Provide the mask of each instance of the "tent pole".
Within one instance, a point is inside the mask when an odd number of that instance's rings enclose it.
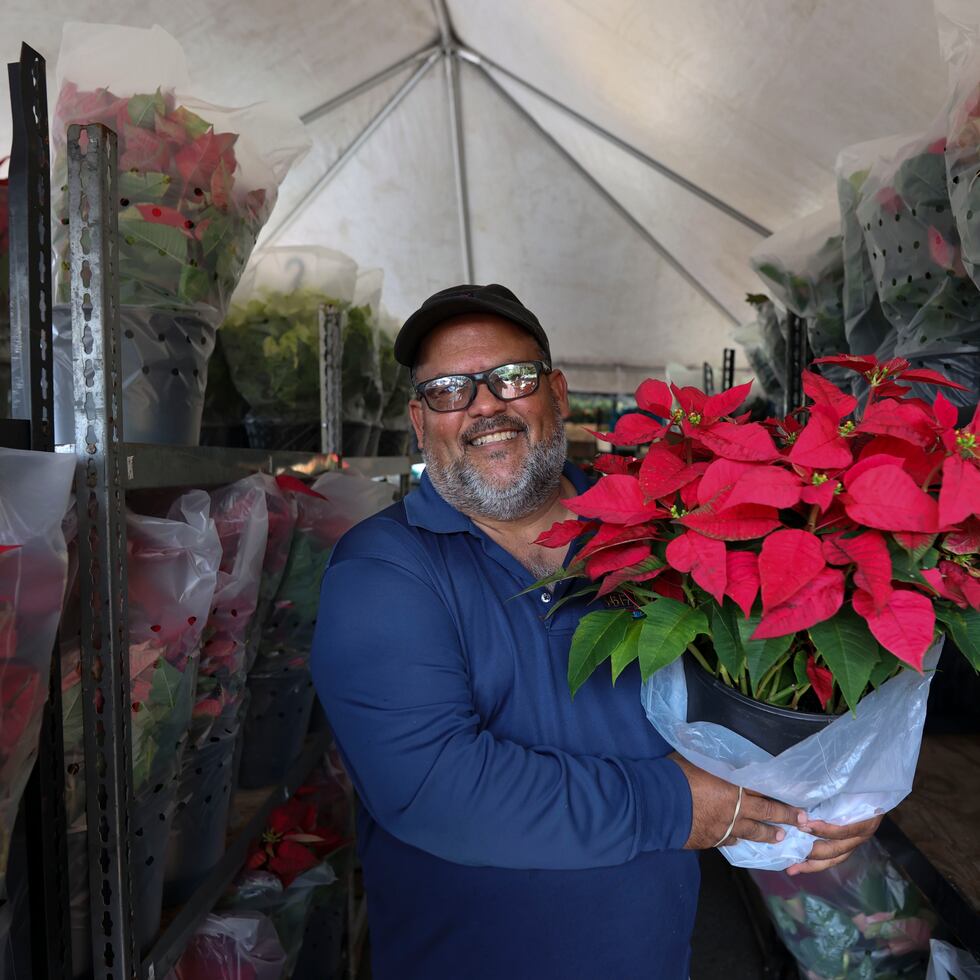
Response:
[[[467,173],[465,162],[465,155],[459,65],[454,55],[447,51],[445,58],[445,67],[454,163],[455,184],[463,265],[466,282],[474,283],[473,255]]]
[[[550,146],[558,152],[586,181],[667,263],[677,273],[696,291],[731,322],[738,326],[739,320],[657,239],[564,147],[502,86],[482,64],[477,63],[484,76],[502,98],[518,112]]]
[[[413,64],[423,60],[439,49],[439,44],[430,44],[395,63],[334,97],[306,112],[300,117],[303,124],[308,124],[331,112],[335,109],[387,80]]]
[[[282,220],[278,222],[265,239],[264,244],[267,245],[277,238],[296,218],[306,203],[321,191],[351,159],[371,136],[418,84],[431,67],[441,56],[440,48],[435,48],[423,63],[390,98],[315,183],[294,205]]]
[[[471,49],[459,47],[457,53],[459,57],[482,68],[486,73],[488,67],[506,76],[534,94],[565,113],[590,130],[713,207],[764,238],[772,234],[771,230],[691,181],[659,161],[651,157],[565,104],[507,69]]]

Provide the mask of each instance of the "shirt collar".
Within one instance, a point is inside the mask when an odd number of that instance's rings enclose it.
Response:
[[[449,533],[473,530],[474,526],[471,520],[449,504],[439,495],[432,483],[427,472],[423,471],[419,487],[403,499],[408,522],[412,525],[437,533]],[[578,467],[566,460],[563,469],[563,474],[572,484],[578,494],[585,492],[590,482],[586,474]]]

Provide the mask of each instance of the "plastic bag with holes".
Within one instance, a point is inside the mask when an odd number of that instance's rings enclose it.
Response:
[[[67,306],[69,298],[68,216],[66,130],[73,123],[103,123],[118,134],[118,265],[121,310],[125,437],[130,440],[196,444],[214,332],[223,317],[257,239],[275,204],[278,188],[292,164],[309,149],[309,140],[299,119],[268,103],[230,109],[196,99],[179,42],[157,26],[150,29],[68,22],[64,27],[57,67],[58,97],[53,120],[54,304],[57,415],[56,439],[71,442],[71,334]]]
[[[791,877],[782,872],[750,871],[751,876],[761,893],[780,939],[796,958],[804,980],[837,980],[840,976],[860,980],[886,976],[923,977],[929,955],[929,943],[937,918],[925,897],[902,874],[874,838],[854,851],[846,861],[822,872]]]
[[[286,955],[286,975],[290,974],[300,952],[307,923],[314,904],[328,893],[338,880],[329,862],[324,861],[294,879],[288,888],[284,888],[282,882],[275,874],[261,871],[246,871],[240,876],[233,889],[221,902],[221,908],[240,912],[247,910],[262,912],[271,918]]]
[[[641,700],[649,721],[673,748],[693,764],[729,782],[804,809],[813,819],[847,825],[890,810],[910,793],[920,747],[930,681],[942,647],[942,639],[925,654],[923,676],[908,668],[859,701],[856,712],[838,716],[825,728],[775,756],[735,732],[713,722],[687,720],[687,690],[683,665],[680,659],[653,674],[642,687]],[[743,840],[719,850],[734,866],[779,871],[806,859],[816,839],[798,828],[786,826],[784,840],[772,844]]]
[[[280,980],[284,975],[286,956],[272,923],[266,915],[256,912],[243,911],[235,914],[209,914],[192,938],[177,964],[167,976],[167,980]]]
[[[395,490],[391,485],[346,472],[329,472],[318,478],[310,488],[293,477],[279,477],[280,487],[296,501],[297,519],[286,567],[268,619],[263,626],[258,655],[252,673],[262,674],[288,667],[299,667],[308,664],[314,628],[319,604],[320,582],[334,545],[349,528],[392,503]]]
[[[980,962],[970,953],[939,940],[933,939],[930,944],[931,952],[926,980],[980,980]]]
[[[11,838],[20,800],[34,763],[43,707],[47,697],[52,651],[60,617],[68,567],[67,552],[62,526],[74,475],[74,460],[65,456],[0,448],[0,896],[2,900]]]
[[[319,347],[319,308],[327,304],[346,310],[353,301],[357,274],[356,263],[343,253],[316,246],[263,248],[256,252],[242,279],[220,333],[232,381],[251,410],[245,418],[251,445],[275,448],[320,449],[320,379],[322,362]]]
[[[844,268],[843,309],[847,351],[856,354],[875,354],[890,335],[896,331],[881,309],[870,253],[866,251],[863,231],[856,211],[863,198],[866,184],[872,163],[881,156],[890,154],[913,138],[908,136],[893,136],[857,144],[842,150],[837,157],[835,170],[842,228],[842,244]]]
[[[265,489],[250,477],[215,491],[211,494],[211,513],[221,545],[221,558],[213,600],[203,635],[191,730],[191,743],[199,749],[205,744],[214,726],[232,724],[238,715],[245,687],[247,664],[247,647],[252,619],[256,611],[268,530],[268,515]]]
[[[202,634],[210,612],[222,551],[215,526],[209,515],[210,500],[204,491],[190,491],[175,501],[166,519],[126,512],[133,795],[172,779],[176,773],[191,721]],[[78,591],[67,603],[61,637],[62,695],[69,827],[84,823],[85,811],[82,692],[78,640]]]
[[[847,346],[844,325],[842,295],[844,280],[841,221],[837,205],[831,205],[783,228],[756,246],[751,255],[751,264],[778,303],[806,321],[809,344],[816,357],[846,352]]]

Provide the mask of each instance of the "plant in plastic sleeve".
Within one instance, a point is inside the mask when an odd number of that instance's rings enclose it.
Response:
[[[168,976],[167,980],[281,980],[286,963],[286,956],[271,920],[263,913],[244,911],[237,913],[209,914],[192,938],[177,964]]]
[[[351,456],[367,456],[370,440],[370,427],[379,424],[384,406],[379,350],[378,323],[383,274],[381,269],[360,269],[358,273],[353,303],[348,313],[343,333],[342,382],[343,454]]]
[[[203,635],[193,714],[191,737],[195,746],[201,747],[217,722],[230,726],[237,716],[245,689],[247,649],[251,621],[256,610],[268,528],[266,490],[253,478],[246,478],[214,492],[211,496],[211,514],[221,546],[221,556],[214,596]]]
[[[402,323],[382,307],[379,317],[379,353],[383,401],[381,417],[385,430],[397,432],[409,432],[408,403],[412,396],[410,370],[396,361],[394,357],[393,342]]]
[[[779,936],[797,960],[806,980],[836,980],[841,977],[873,980],[877,977],[922,976],[928,958],[930,941],[936,922],[935,913],[915,886],[910,884],[875,840],[861,846],[843,863],[816,875],[792,877],[780,872],[754,871],[750,874],[761,892]]]
[[[127,513],[127,570],[129,617],[129,657],[133,783],[134,796],[176,774],[191,721],[202,636],[215,592],[221,551],[206,492],[190,491],[174,502],[166,518]],[[62,694],[69,825],[85,816],[82,696],[77,630],[62,630]],[[77,593],[66,614],[66,624],[77,617]]]
[[[0,449],[0,897],[4,890],[10,841],[21,796],[35,761],[42,709],[47,695],[52,648],[60,617],[68,565],[62,522],[68,504],[74,469],[71,459],[55,455]]]
[[[814,818],[846,823],[897,805],[911,787],[931,673],[946,631],[975,669],[980,663],[980,413],[963,427],[944,392],[957,390],[956,383],[897,359],[881,364],[872,356],[842,355],[817,361],[863,376],[871,392],[863,416],[855,415],[856,399],[817,373],[803,372],[809,408],[760,425],[740,412],[749,384],[708,397],[697,389],[647,380],[635,392],[640,413],[623,416],[603,441],[646,448],[638,459],[597,459],[602,478],[586,492],[564,503],[580,519],[558,523],[538,541],[549,546],[577,543],[572,562],[558,577],[587,577],[597,597],[619,591],[628,608],[583,616],[572,641],[567,678],[573,695],[597,667],[609,660],[613,679],[638,660],[647,714],[666,739],[695,764],[729,780],[805,808]],[[719,724],[686,721],[687,694],[680,657],[685,651],[718,680],[748,697],[780,708],[825,714],[833,723],[775,757]],[[813,839],[793,827],[777,846],[741,842],[724,850],[730,861],[756,867],[783,868],[806,856]],[[912,383],[942,388],[932,403],[909,396]]]
[[[58,98],[54,113],[53,237],[55,355],[59,397],[56,424],[58,441],[71,440],[71,336],[68,312],[69,292],[68,221],[66,132],[70,124],[102,123],[118,134],[118,272],[120,290],[126,437],[134,440],[197,444],[209,358],[214,346],[214,333],[225,312],[258,237],[276,201],[278,187],[292,164],[310,145],[300,122],[280,109],[264,104],[227,109],[194,99],[180,45],[158,26],[149,30],[109,25],[66,23],[58,63]]]
[[[761,294],[748,294],[746,299],[756,312],[755,320],[735,327],[732,332],[733,340],[743,348],[747,360],[765,397],[778,405],[783,401],[785,386],[785,343],[780,326],[780,313],[769,298]]]
[[[777,301],[790,311],[806,321],[810,346],[816,356],[832,355],[847,351],[843,315],[842,292],[844,277],[841,247],[841,218],[836,206],[830,206],[812,214],[782,229],[759,244],[752,253],[751,264]]]
[[[264,248],[256,253],[234,297],[231,309],[221,328],[221,336],[233,382],[257,419],[272,421],[319,421],[320,401],[318,318],[320,306],[331,305],[346,309],[353,300],[357,274],[355,262],[341,253],[318,246]]]
[[[297,517],[287,562],[268,620],[263,624],[258,656],[252,671],[259,673],[285,666],[299,667],[308,663],[320,594],[320,581],[334,545],[349,528],[392,502],[393,487],[349,473],[327,472],[310,487],[291,476],[278,477],[279,488],[295,502]]]

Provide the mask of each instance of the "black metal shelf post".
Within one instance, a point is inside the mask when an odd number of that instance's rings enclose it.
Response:
[[[8,65],[13,132],[9,187],[11,376],[13,418],[0,433],[0,444],[46,452],[53,451],[52,325],[51,318],[50,175],[45,59],[24,43],[19,62]],[[66,980],[71,974],[70,918],[67,862],[60,662],[56,638],[52,654],[48,698],[43,709],[36,762],[25,791],[23,803],[26,828],[32,975],[38,980]]]
[[[812,359],[808,342],[805,321],[791,312],[787,312],[788,335],[786,345],[786,385],[784,397],[784,415],[803,405],[802,373]]]

